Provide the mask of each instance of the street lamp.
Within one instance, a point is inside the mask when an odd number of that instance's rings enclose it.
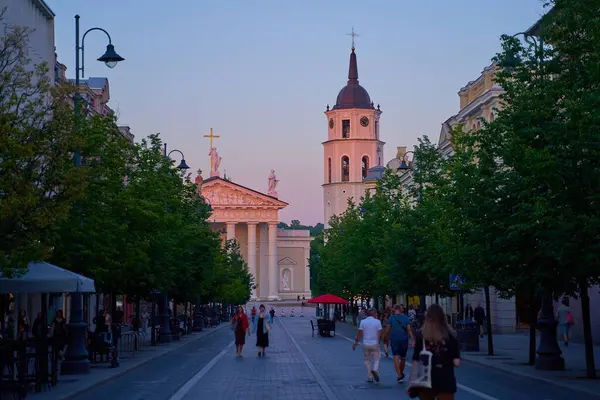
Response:
[[[167,143],[164,143],[164,148],[163,153],[166,159],[170,159],[170,155],[174,152],[176,152],[180,154],[182,158],[181,157],[181,161],[179,164],[176,168],[183,172],[184,172],[189,169],[190,169],[190,166],[186,163],[184,154],[179,150],[176,149],[172,150],[167,154]]]
[[[410,153],[414,156],[414,151],[408,151],[403,154],[400,165],[398,168],[399,171],[403,171],[405,174],[409,171],[415,171],[415,166],[414,168],[411,162],[407,162],[407,157]],[[423,323],[423,319],[426,309],[426,295],[420,295],[419,298],[419,316],[418,314],[419,323]],[[419,181],[418,196],[418,203],[422,202],[422,185]]]
[[[552,293],[545,291],[542,295],[542,299],[541,314],[536,325],[540,332],[540,341],[537,351],[537,356],[535,364],[535,369],[546,370],[564,370],[565,366],[564,358],[561,356],[562,352],[558,344],[557,335],[557,329],[558,322],[554,315]],[[539,31],[537,33],[538,41],[531,32],[521,32],[511,36],[515,38],[522,35],[525,41],[529,44],[534,47],[535,52],[538,56],[537,65],[534,72],[543,80],[544,46],[541,22],[538,27]],[[521,61],[513,51],[510,51],[500,66],[511,70],[521,64]]]
[[[77,374],[88,373],[90,370],[90,363],[86,346],[85,332],[86,326],[83,317],[83,297],[82,293],[77,292],[71,294],[71,308],[70,319],[68,327],[68,345],[65,354],[65,359],[61,365],[61,374]],[[90,29],[85,32],[81,38],[81,46],[80,44],[79,15],[75,15],[75,91],[74,99],[75,127],[77,133],[79,131],[81,114],[81,97],[79,93],[80,75],[84,77],[84,40],[88,33],[98,30],[105,33],[109,42],[105,54],[101,56],[98,60],[103,62],[110,68],[114,68],[118,62],[125,60],[115,52],[110,35],[104,29],[96,27]],[[80,147],[76,146],[74,154],[74,159],[75,167],[81,167],[81,162]]]

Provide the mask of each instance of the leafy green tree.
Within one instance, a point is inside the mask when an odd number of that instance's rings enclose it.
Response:
[[[598,197],[600,182],[598,163],[600,152],[600,141],[598,104],[600,76],[597,66],[600,55],[600,23],[595,16],[600,10],[600,5],[584,0],[555,0],[548,2],[555,7],[542,21],[541,33],[543,42],[551,45],[535,44],[524,46],[513,38],[504,37],[504,52],[497,57],[500,65],[514,64],[499,74],[498,81],[505,89],[507,106],[500,115],[505,144],[499,153],[514,182],[513,193],[518,199],[513,211],[514,217],[506,220],[509,234],[506,238],[512,246],[528,242],[522,239],[527,237],[533,248],[531,271],[540,292],[548,296],[564,294],[580,294],[582,307],[588,378],[596,377],[591,331],[588,288],[590,284],[598,283],[600,272],[597,229],[600,224]]]
[[[9,276],[23,272],[28,262],[46,258],[51,250],[50,234],[57,223],[66,218],[71,202],[80,195],[82,185],[78,171],[74,170],[71,153],[75,145],[72,129],[73,122],[72,111],[64,105],[59,92],[52,90],[49,78],[49,69],[45,63],[33,65],[29,56],[29,29],[6,26],[0,40],[0,139],[0,273]],[[0,13],[0,24],[4,12]]]

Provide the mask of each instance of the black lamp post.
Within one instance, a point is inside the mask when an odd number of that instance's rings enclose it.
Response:
[[[68,343],[65,355],[65,359],[61,365],[61,374],[81,374],[90,372],[90,363],[86,346],[85,331],[87,325],[84,321],[83,316],[83,297],[82,293],[71,293],[71,307],[70,318],[68,328]],[[106,51],[98,60],[105,63],[110,68],[114,68],[118,62],[125,60],[115,52],[110,35],[104,29],[96,27],[87,30],[81,38],[81,46],[80,43],[80,30],[79,23],[80,15],[75,15],[75,82],[74,109],[76,126],[75,128],[77,132],[80,126],[81,110],[81,96],[79,95],[80,75],[84,77],[84,43],[86,35],[93,31],[101,31],[105,33],[108,38],[108,43]],[[77,146],[74,153],[74,162],[76,167],[81,166],[81,158],[79,145]]]
[[[161,304],[159,310],[161,317],[161,321],[159,335],[159,342],[163,343],[172,342],[172,333],[170,330],[170,318],[168,313],[169,309],[169,300],[168,293],[164,292],[166,293],[162,293],[161,300]],[[166,159],[170,160],[169,155],[174,152],[177,152],[181,154],[182,158],[180,164],[176,167],[182,172],[190,168],[185,161],[184,155],[181,151],[177,150],[173,150],[169,153],[167,153],[167,145],[168,144],[164,143],[164,150],[163,154]]]
[[[399,171],[403,171],[405,173],[409,171],[413,171],[415,170],[411,163],[407,162],[407,157],[410,153],[414,156],[414,151],[409,151],[403,154],[400,166],[398,168]],[[418,318],[420,323],[422,322],[426,309],[426,295],[419,295],[419,307]],[[422,185],[419,181],[418,196],[417,200],[419,204],[422,200]]]

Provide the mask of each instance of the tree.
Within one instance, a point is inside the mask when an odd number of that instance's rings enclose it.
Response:
[[[524,47],[512,38],[504,37],[504,52],[496,58],[501,65],[508,65],[510,61],[521,61],[498,75],[498,82],[505,88],[507,106],[501,114],[501,131],[505,137],[505,146],[499,153],[507,169],[515,179],[515,194],[519,197],[512,218],[506,220],[510,234],[507,239],[526,238],[534,241],[535,281],[547,296],[557,296],[561,294],[579,294],[581,298],[586,349],[587,375],[591,378],[596,377],[590,324],[588,286],[600,280],[598,232],[600,221],[598,194],[600,190],[600,130],[599,95],[600,73],[597,67],[600,56],[600,22],[595,17],[600,10],[599,4],[583,0],[555,0],[549,2],[555,8],[542,19],[542,39],[551,46],[534,44]]]
[[[66,218],[71,202],[79,196],[82,186],[79,171],[74,170],[71,153],[75,146],[75,139],[72,133],[73,124],[72,111],[65,106],[58,91],[53,91],[48,76],[49,67],[45,64],[32,65],[28,54],[30,29],[6,26],[0,42],[0,140],[0,273],[9,276],[23,272],[29,262],[43,259],[51,252],[50,234],[56,224]],[[0,23],[2,20],[3,10],[0,14]]]

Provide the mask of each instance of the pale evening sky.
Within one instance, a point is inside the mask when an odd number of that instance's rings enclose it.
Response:
[[[209,167],[208,142],[202,137],[212,127],[216,135],[222,135],[215,142],[223,159],[221,167],[234,182],[266,193],[269,169],[277,170],[279,198],[291,204],[279,214],[282,221],[298,219],[306,225],[322,221],[323,150],[321,143],[327,136],[326,104],[334,104],[338,91],[346,84],[351,40],[346,34],[354,27],[359,36],[356,40],[360,84],[366,88],[375,104],[381,104],[381,139],[386,142],[385,161],[395,156],[396,146],[414,146],[417,137],[426,134],[436,142],[441,123],[458,111],[458,90],[478,75],[500,48],[499,35],[520,32],[532,25],[544,11],[541,0],[378,0],[293,1],[277,0],[176,0],[172,1],[146,0],[45,0],[55,13],[56,46],[59,60],[68,66],[67,77],[74,78],[74,14],[80,14],[82,33],[92,27],[102,27],[111,34],[116,51],[127,60],[111,70],[95,60],[105,51],[106,37],[98,31],[86,37],[86,76],[106,77],[110,80],[111,107],[116,110],[121,124],[130,126],[137,140],[158,131],[170,148],[182,150],[194,173],[200,167],[206,179]]]

